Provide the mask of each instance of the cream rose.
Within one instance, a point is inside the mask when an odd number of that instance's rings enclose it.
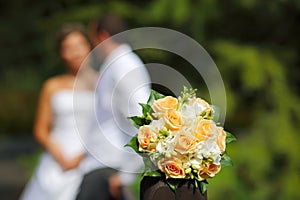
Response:
[[[185,172],[182,161],[178,159],[173,157],[174,158],[167,158],[163,159],[158,162],[158,166],[161,171],[164,172],[167,178],[184,178],[186,177]]]
[[[143,125],[145,126],[141,126],[139,129],[137,138],[139,143],[139,148],[140,150],[144,150],[155,151],[156,148],[157,134],[154,130],[153,131],[149,125]]]
[[[165,124],[166,122],[166,127],[170,130],[175,131],[180,130],[180,129],[182,125],[182,120],[181,115],[178,111],[174,110],[168,110],[165,115],[164,118]]]
[[[201,118],[197,123],[195,129],[195,133],[194,131],[195,136],[198,140],[199,142],[201,141],[205,141],[210,138],[211,138],[216,135],[217,131],[217,127],[213,120],[208,120]]]
[[[152,103],[152,108],[154,112],[159,113],[163,113],[170,109],[175,109],[177,108],[178,100],[175,98],[170,96],[166,96],[168,97],[165,97],[161,99],[155,100],[153,104]]]
[[[226,146],[226,133],[222,127],[218,127],[218,134],[216,140],[217,144],[219,147],[222,153],[224,153]]]
[[[174,150],[181,154],[192,153],[196,150],[196,148],[197,142],[195,137],[191,135],[186,134],[186,133],[181,132],[177,134],[176,137],[174,148]]]

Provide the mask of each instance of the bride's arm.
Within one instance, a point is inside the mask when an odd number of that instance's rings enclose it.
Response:
[[[44,147],[46,151],[48,151],[64,170],[72,169],[74,164],[73,164],[65,159],[60,147],[50,136],[50,132],[52,124],[52,108],[50,102],[51,95],[52,95],[55,89],[55,84],[56,86],[55,80],[51,79],[45,83],[40,94],[39,102],[38,104],[35,123],[34,124],[34,135],[37,141]]]

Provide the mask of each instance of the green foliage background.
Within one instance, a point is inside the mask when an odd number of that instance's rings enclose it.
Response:
[[[31,133],[39,90],[43,81],[47,78],[64,70],[55,50],[54,33],[61,25],[67,22],[79,21],[87,25],[91,19],[109,11],[118,13],[126,19],[130,28],[146,26],[156,26],[174,29],[186,34],[198,41],[214,59],[222,75],[226,87],[227,101],[227,112],[225,128],[237,136],[238,142],[231,145],[228,151],[234,162],[234,167],[225,168],[213,179],[209,181],[209,199],[282,199],[300,199],[300,161],[298,153],[300,152],[300,105],[299,94],[300,70],[299,66],[300,42],[300,1],[292,0],[258,1],[260,0],[157,0],[150,1],[132,0],[117,1],[109,0],[57,0],[49,1],[27,0],[0,1],[0,44],[1,48],[0,57],[0,106],[0,136],[18,136]],[[187,63],[164,52],[148,50],[138,52],[145,62],[158,62],[170,65],[180,70],[185,70]],[[191,71],[187,75],[200,87],[204,87],[202,81],[193,79]]]

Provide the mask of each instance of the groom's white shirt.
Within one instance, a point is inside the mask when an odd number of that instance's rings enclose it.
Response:
[[[125,184],[130,183],[134,177],[131,173],[142,172],[143,168],[143,162],[141,157],[128,147],[123,147],[137,131],[126,117],[133,116],[139,116],[143,113],[139,103],[146,103],[150,93],[150,87],[151,81],[147,70],[145,66],[137,55],[133,53],[129,45],[123,44],[114,50],[105,60],[100,69],[100,76],[97,84],[96,91],[95,118],[97,119],[93,122],[92,131],[87,136],[85,144],[90,155],[83,161],[82,168],[87,172],[97,168],[111,167],[120,170],[121,181]]]

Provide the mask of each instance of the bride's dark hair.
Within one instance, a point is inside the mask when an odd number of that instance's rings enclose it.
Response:
[[[87,40],[90,45],[91,45],[91,42],[89,37],[83,25],[79,23],[69,23],[64,25],[57,31],[56,36],[56,48],[58,52],[61,50],[61,44],[66,37],[70,34],[76,32],[81,33]]]

